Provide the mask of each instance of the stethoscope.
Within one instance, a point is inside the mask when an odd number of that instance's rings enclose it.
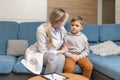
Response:
[[[62,41],[62,33],[61,29],[54,29],[54,31],[52,31],[52,35],[54,39],[58,40],[56,33],[59,32],[60,34],[60,41]]]

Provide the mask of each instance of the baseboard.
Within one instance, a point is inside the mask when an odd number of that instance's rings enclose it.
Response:
[[[100,72],[96,70],[93,70],[91,78],[91,80],[113,80],[113,79]]]
[[[0,80],[27,80],[27,79],[32,77],[36,75],[32,74],[28,74],[22,73],[16,73],[12,72],[9,74],[0,74]]]

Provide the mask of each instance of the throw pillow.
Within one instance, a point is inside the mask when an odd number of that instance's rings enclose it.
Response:
[[[116,55],[120,54],[120,47],[115,44],[114,42],[110,41],[106,41],[102,43],[101,43],[91,46],[90,45],[90,49],[93,53],[94,54],[102,56],[112,55]]]
[[[26,40],[8,40],[7,51],[7,55],[12,55],[17,56],[24,55],[25,52],[28,46],[28,41]]]

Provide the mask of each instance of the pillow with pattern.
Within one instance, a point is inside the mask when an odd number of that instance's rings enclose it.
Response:
[[[94,54],[102,56],[113,55],[119,55],[120,53],[120,46],[118,46],[113,42],[109,40],[95,45],[90,46],[90,49],[93,53]]]
[[[26,40],[8,40],[7,51],[7,55],[12,55],[17,56],[24,55],[26,50],[28,46],[28,41]]]

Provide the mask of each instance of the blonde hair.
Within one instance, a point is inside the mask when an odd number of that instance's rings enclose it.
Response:
[[[47,38],[47,43],[48,47],[54,47],[52,38],[51,29],[52,27],[50,23],[45,23],[43,26],[45,30]]]
[[[48,23],[45,23],[44,26],[45,31],[48,39],[47,38],[48,42],[47,40],[48,47],[55,47],[53,43],[51,31],[52,27],[56,22],[61,21],[62,21],[62,25],[66,25],[65,24],[67,21],[69,16],[68,13],[67,13],[61,8],[56,8],[51,12]]]
[[[64,25],[68,19],[69,16],[68,13],[64,12],[66,11],[61,8],[55,8],[51,13],[49,19],[49,21],[51,24],[52,25],[57,22],[60,21],[62,21],[62,25]]]

